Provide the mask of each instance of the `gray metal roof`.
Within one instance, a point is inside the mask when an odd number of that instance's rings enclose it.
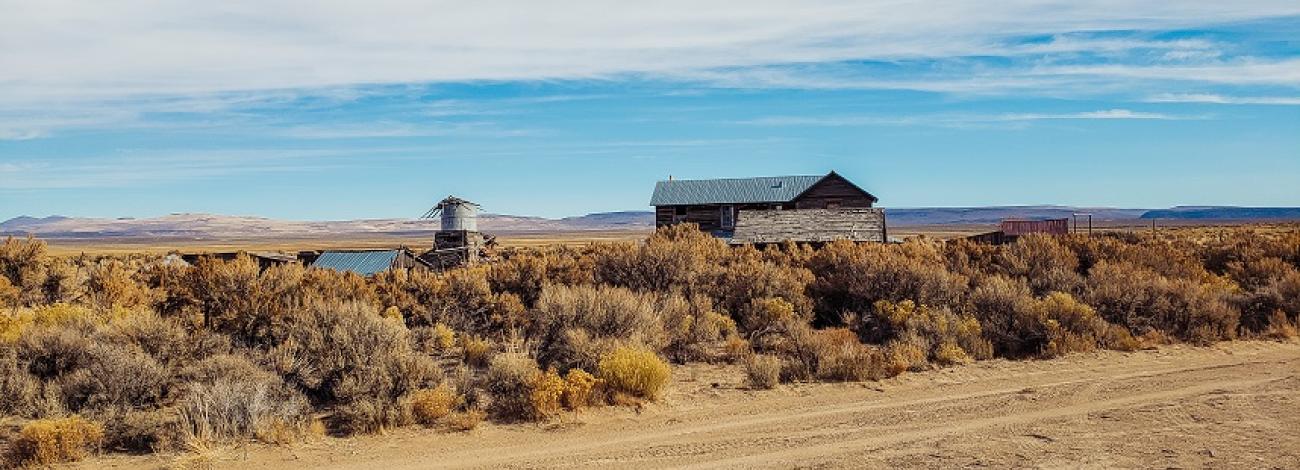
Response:
[[[789,202],[825,177],[825,175],[787,176],[701,180],[677,180],[661,181],[657,183],[650,203],[651,206],[697,204],[732,204]]]
[[[400,250],[387,250],[383,251],[346,252],[334,251],[326,251],[321,254],[312,265],[312,267],[337,270],[338,271],[351,271],[364,276],[376,274],[390,269],[396,257],[400,254]]]

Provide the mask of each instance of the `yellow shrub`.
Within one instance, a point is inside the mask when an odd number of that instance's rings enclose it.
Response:
[[[923,370],[927,364],[927,357],[925,349],[914,340],[892,341],[887,347],[885,372],[887,376],[895,376],[909,370]]]
[[[84,305],[63,303],[56,303],[54,304],[38,307],[32,310],[32,322],[37,325],[48,326],[66,325],[81,320],[96,320],[96,316],[92,310]]]
[[[943,341],[935,350],[933,355],[935,362],[941,365],[953,365],[970,363],[973,359],[959,346],[951,341]]]
[[[400,310],[395,306],[390,306],[381,313],[382,317],[395,323],[400,325],[405,326],[404,318]]]
[[[806,334],[796,335],[797,341],[803,342],[809,353],[800,355],[805,362],[801,365],[822,379],[842,381],[862,381],[879,377],[882,361],[878,351],[861,343],[853,332],[843,328],[833,328]],[[791,379],[800,374],[790,374]]]
[[[491,343],[484,339],[470,336],[462,336],[463,359],[466,364],[476,367],[486,367],[491,359],[492,351],[492,347]]]
[[[150,300],[150,293],[148,287],[137,282],[133,277],[133,270],[124,263],[116,260],[108,260],[88,267],[85,284],[88,301],[101,308],[122,307],[137,307],[148,304]]]
[[[668,383],[671,373],[669,366],[654,353],[643,349],[624,347],[617,349],[602,359],[599,364],[599,375],[611,389],[654,400],[658,398]]]
[[[106,317],[83,305],[62,303],[56,303],[28,309],[23,309],[12,315],[6,314],[0,315],[0,341],[7,342],[14,342],[31,326],[61,326],[79,322],[86,322],[97,325],[102,324],[114,316],[122,315],[123,308],[113,308]]]
[[[534,419],[544,420],[558,415],[562,409],[562,401],[566,388],[566,382],[553,368],[544,373],[536,376],[529,392],[529,400],[531,407],[531,413]]]
[[[12,284],[6,276],[0,275],[0,308],[6,308],[17,305],[21,295],[21,290],[14,286]]]
[[[729,337],[724,344],[724,353],[728,361],[734,364],[747,358],[751,353],[751,349],[750,342],[737,336]]]
[[[412,394],[412,411],[415,421],[427,427],[432,427],[452,412],[458,402],[459,398],[448,385],[444,383],[433,389],[420,390]]]
[[[478,409],[471,409],[464,412],[460,412],[452,413],[447,419],[447,424],[448,428],[455,431],[464,432],[475,429],[483,420],[486,413]]]
[[[33,421],[24,426],[13,445],[13,453],[22,464],[49,465],[56,463],[76,461],[85,457],[89,451],[98,447],[102,442],[104,435],[103,426],[76,416],[57,419],[45,419]]]
[[[432,332],[434,346],[441,352],[446,352],[455,346],[456,338],[454,330],[442,323],[438,323],[434,325]]]
[[[598,380],[593,375],[582,370],[576,368],[570,370],[565,377],[565,386],[563,396],[563,402],[566,407],[572,410],[578,409],[588,405],[592,402],[594,388],[598,385]]]

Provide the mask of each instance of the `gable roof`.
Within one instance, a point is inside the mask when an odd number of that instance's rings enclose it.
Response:
[[[391,269],[394,261],[402,250],[384,250],[382,251],[364,251],[358,252],[326,251],[321,254],[311,266],[316,268],[333,269],[339,271],[351,271],[364,276],[372,275]]]
[[[670,180],[657,182],[650,203],[653,206],[704,204],[784,203],[793,201],[820,182],[834,176],[849,181],[833,171],[825,175],[806,175],[699,180]],[[849,182],[848,183],[874,200],[874,196]]]
[[[824,178],[824,176],[798,175],[790,176],[699,180],[673,180],[657,182],[650,204],[650,206],[697,204],[723,204],[789,202]]]

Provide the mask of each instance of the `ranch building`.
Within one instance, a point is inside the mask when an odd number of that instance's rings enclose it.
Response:
[[[786,242],[822,243],[840,239],[868,242],[885,242],[888,238],[884,210],[872,207],[879,199],[834,171],[822,176],[788,176],[695,180],[670,180],[657,182],[650,204],[655,207],[656,227],[684,223],[698,224],[700,229],[734,244],[765,244]]]

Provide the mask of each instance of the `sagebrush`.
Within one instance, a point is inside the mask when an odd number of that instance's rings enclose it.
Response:
[[[1214,233],[1171,230],[1157,236],[1124,233],[1061,237],[1029,236],[1004,247],[918,238],[901,244],[830,243],[818,247],[794,244],[733,248],[687,224],[660,229],[643,242],[507,250],[496,263],[444,272],[394,271],[370,277],[291,265],[263,268],[247,256],[227,261],[205,258],[191,265],[145,255],[55,258],[38,239],[7,238],[0,247],[0,413],[31,428],[0,437],[8,462],[45,463],[79,458],[92,450],[152,451],[253,440],[279,444],[326,433],[367,433],[416,423],[448,430],[472,430],[487,415],[498,421],[547,420],[588,406],[654,400],[669,392],[672,364],[701,361],[742,363],[751,389],[773,388],[780,381],[860,381],[995,357],[1037,358],[1101,349],[1131,350],[1157,342],[1180,341],[1201,344],[1243,337],[1292,339],[1300,322],[1300,226],[1261,231],[1243,228]]]

